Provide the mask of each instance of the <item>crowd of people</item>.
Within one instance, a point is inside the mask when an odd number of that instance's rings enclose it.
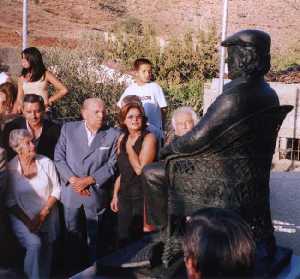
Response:
[[[135,83],[127,88],[117,105],[120,109],[118,127],[108,127],[106,123],[106,107],[102,99],[92,98],[86,99],[82,105],[81,112],[82,120],[66,123],[62,127],[51,120],[48,114],[55,103],[69,92],[62,82],[45,68],[40,50],[31,46],[21,52],[22,71],[16,88],[11,79],[7,78],[0,87],[1,139],[1,219],[3,225],[9,225],[18,242],[26,251],[24,261],[24,272],[28,278],[49,278],[51,270],[53,244],[61,232],[67,234],[64,254],[70,274],[83,268],[82,255],[83,248],[88,247],[88,259],[85,264],[90,264],[95,261],[99,252],[99,231],[104,214],[109,208],[118,215],[117,230],[118,248],[142,237],[144,233],[158,230],[146,218],[147,207],[142,186],[141,174],[144,166],[157,160],[159,149],[165,140],[163,130],[165,110],[167,106],[164,94],[160,86],[152,80],[152,63],[146,59],[137,59],[134,64]],[[173,137],[180,136],[193,127],[197,121],[197,115],[190,107],[184,107],[174,112],[172,119]],[[54,86],[54,94],[50,96],[48,92],[48,85]]]
[[[52,121],[49,114],[53,105],[67,94],[68,90],[62,82],[44,66],[42,55],[37,48],[32,47],[21,51],[22,67],[17,89],[8,78],[0,87],[1,142],[0,157],[0,248],[6,247],[4,234],[11,230],[19,244],[26,250],[23,265],[23,271],[28,278],[49,278],[51,274],[51,265],[53,258],[53,245],[60,235],[64,233],[63,259],[68,275],[76,273],[94,262],[101,253],[100,249],[103,245],[100,232],[106,213],[111,211],[117,214],[116,245],[115,249],[122,247],[142,237],[148,233],[154,232],[166,226],[167,212],[167,200],[157,202],[153,196],[147,196],[147,191],[143,184],[147,181],[148,189],[155,190],[158,195],[165,197],[168,182],[164,170],[164,161],[158,161],[161,147],[186,134],[198,124],[198,116],[191,107],[180,107],[172,113],[171,123],[172,128],[166,137],[164,132],[167,103],[161,87],[153,81],[151,61],[143,58],[134,62],[135,82],[125,90],[117,104],[119,108],[119,124],[115,127],[109,127],[106,122],[107,112],[105,103],[99,98],[89,98],[84,101],[81,107],[82,120],[70,122],[60,125]],[[229,213],[212,209],[191,217],[187,222],[187,236],[184,242],[185,262],[190,278],[207,278],[200,275],[210,274],[205,259],[206,254],[216,253],[214,260],[220,270],[214,269],[217,275],[232,269],[236,266],[223,267],[220,258],[230,258],[227,262],[235,262],[237,268],[242,267],[240,275],[247,274],[253,263],[253,242],[247,226],[240,218]],[[219,241],[220,251],[212,251],[205,243],[215,241],[214,236]],[[236,237],[246,239],[244,247],[240,247]],[[50,96],[48,92],[48,85],[54,86],[54,94]],[[149,208],[149,204],[160,212],[159,217]],[[207,230],[213,232],[210,237],[203,233]],[[200,251],[195,249],[203,246],[207,248]],[[226,239],[226,243],[222,244],[220,239]],[[221,225],[217,225],[219,220],[223,220]],[[158,184],[167,186],[158,188]],[[235,250],[240,249],[240,255]],[[6,225],[9,229],[3,230]]]

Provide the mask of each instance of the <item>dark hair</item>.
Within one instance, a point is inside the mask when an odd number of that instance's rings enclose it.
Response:
[[[128,95],[124,97],[121,102],[123,105],[121,106],[124,106],[130,103],[137,103],[142,106],[142,102],[139,96],[135,95]]]
[[[23,103],[39,103],[40,109],[43,111],[45,111],[45,105],[43,97],[39,95],[35,94],[25,94],[23,101]]]
[[[46,69],[45,64],[44,66],[42,55],[38,49],[34,47],[31,47],[24,49],[21,54],[25,57],[29,64],[29,68],[27,69],[23,68],[20,74],[24,77],[29,73],[31,73],[31,77],[30,81],[34,82],[40,80],[45,75]]]
[[[12,83],[10,82],[6,82],[0,85],[0,92],[3,92],[6,96],[7,101],[7,105],[10,109],[11,108],[15,101],[17,96],[17,90],[16,86]]]
[[[134,61],[133,68],[135,71],[139,70],[140,66],[145,64],[148,65],[152,66],[152,65],[151,61],[145,58],[140,58],[138,59],[137,59]]]
[[[203,278],[233,278],[250,277],[253,273],[255,254],[255,245],[251,231],[248,225],[244,222],[240,216],[229,210],[218,208],[206,208],[198,211],[187,221],[183,244],[185,258],[192,258],[196,264],[196,268],[203,276]]]
[[[142,130],[144,130],[146,128],[147,124],[147,118],[145,115],[145,113],[143,107],[139,104],[135,102],[134,102],[124,105],[121,109],[119,115],[119,122],[120,128],[126,132],[128,132],[127,126],[124,123],[129,110],[134,108],[139,110],[142,115]]]

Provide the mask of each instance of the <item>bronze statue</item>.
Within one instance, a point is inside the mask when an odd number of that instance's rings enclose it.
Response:
[[[293,108],[289,106],[280,107],[278,98],[275,92],[264,80],[264,75],[270,70],[270,36],[263,31],[255,30],[243,30],[231,36],[221,43],[228,48],[228,63],[229,77],[232,81],[224,86],[223,93],[219,95],[199,122],[189,133],[173,141],[161,150],[160,157],[163,161],[146,166],[143,173],[145,194],[148,211],[148,219],[161,229],[167,232],[165,242],[171,241],[173,232],[181,221],[175,218],[185,216],[200,208],[209,206],[229,208],[237,212],[247,221],[251,228],[257,244],[258,254],[268,258],[273,256],[276,248],[270,211],[269,200],[269,179],[271,163],[275,147],[278,130],[285,116]],[[176,245],[176,241],[167,245],[172,251]],[[177,243],[180,250],[180,243]]]
[[[233,80],[224,86],[224,90],[209,107],[207,112],[193,129],[184,135],[175,139],[163,148],[160,153],[161,161],[146,166],[143,171],[144,189],[147,212],[147,220],[161,230],[161,236],[150,243],[144,250],[150,246],[149,260],[151,267],[161,259],[164,267],[159,269],[158,273],[153,272],[156,268],[150,268],[152,277],[173,277],[178,261],[183,260],[182,247],[182,226],[187,216],[191,215],[199,209],[209,207],[224,208],[235,211],[248,223],[255,239],[257,250],[257,261],[262,265],[257,267],[257,275],[264,275],[271,271],[270,264],[276,251],[276,246],[270,212],[269,197],[269,181],[272,158],[275,149],[277,133],[283,120],[292,107],[288,106],[280,106],[278,98],[275,92],[264,80],[264,75],[270,70],[270,36],[264,32],[257,30],[243,30],[227,38],[222,45],[228,48],[228,58],[229,78]],[[129,261],[132,267],[137,260],[137,266],[141,266],[139,262],[145,262],[145,253],[139,253],[139,248],[135,248],[134,257]],[[117,262],[111,258],[101,262],[101,269],[108,262]],[[117,257],[126,254],[121,250]]]
[[[185,153],[191,153],[202,148],[206,144],[216,136],[233,124],[247,116],[268,107],[280,105],[277,95],[264,80],[264,76],[270,69],[270,36],[264,32],[257,30],[245,30],[237,33],[226,39],[221,45],[228,48],[228,65],[229,77],[232,81],[225,86],[223,91],[209,108],[207,112],[195,128],[183,137],[174,141],[161,150],[161,158],[163,159],[172,154]]]

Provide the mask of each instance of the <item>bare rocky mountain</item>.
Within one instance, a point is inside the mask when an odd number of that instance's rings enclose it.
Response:
[[[171,34],[177,34],[189,30],[206,29],[213,25],[220,29],[222,6],[223,0],[30,0],[30,15],[29,19],[31,43],[35,45],[53,45],[59,40],[71,46],[75,44],[77,39],[87,33],[111,30],[112,26],[131,17],[151,24],[161,36],[166,37]],[[282,50],[291,45],[299,44],[300,36],[300,0],[229,0],[229,23],[228,30],[229,34],[241,29],[254,28],[262,29],[271,34],[273,41],[273,47],[278,50]],[[22,16],[22,0],[0,0],[0,46],[21,46]]]

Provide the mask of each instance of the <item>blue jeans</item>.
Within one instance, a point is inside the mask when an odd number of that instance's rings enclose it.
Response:
[[[31,233],[29,230],[24,224],[24,223],[15,217],[11,215],[11,222],[13,230],[17,238],[22,246],[26,249],[26,253],[24,261],[24,271],[26,275],[29,279],[45,279],[50,277],[51,266],[52,258],[52,250],[53,248],[52,243],[48,242],[46,233],[37,233],[39,234]]]

